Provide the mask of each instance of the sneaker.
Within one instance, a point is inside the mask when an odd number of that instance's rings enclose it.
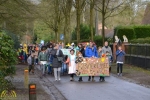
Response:
[[[57,79],[54,80],[57,81]]]
[[[95,82],[94,78],[93,77],[92,82]]]
[[[84,80],[80,79],[78,81],[80,82]]]
[[[122,73],[120,73],[121,78],[122,77]]]
[[[73,81],[72,77],[71,79],[70,77],[70,81]]]
[[[90,77],[88,80],[89,81],[91,81]]]
[[[117,76],[120,76],[119,72],[118,74],[117,72]]]
[[[74,78],[72,78],[72,81],[74,81]]]
[[[60,81],[62,79],[59,78],[58,80]]]

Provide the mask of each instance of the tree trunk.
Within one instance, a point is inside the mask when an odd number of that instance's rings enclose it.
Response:
[[[76,0],[76,6],[77,6],[76,10],[76,14],[77,26],[77,32],[76,30],[77,38],[77,43],[81,42],[80,41],[80,14],[81,16],[80,12],[81,8],[80,7],[80,0]]]
[[[105,5],[105,0],[102,0],[102,42],[104,45],[105,37],[105,28],[104,30],[105,24],[105,10],[104,12],[105,8],[104,9]]]
[[[90,27],[91,39],[93,42],[93,12],[94,8],[93,10],[94,4],[94,0],[90,0]]]

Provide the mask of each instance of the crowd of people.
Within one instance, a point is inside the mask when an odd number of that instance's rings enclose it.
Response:
[[[87,44],[79,43],[76,47],[74,43],[71,43],[71,45],[66,45],[65,47],[64,43],[53,43],[51,42],[44,45],[45,44],[40,44],[24,45],[23,46],[21,45],[20,49],[18,51],[18,57],[20,61],[20,62],[25,63],[27,62],[29,66],[29,73],[33,73],[34,75],[34,69],[35,65],[40,65],[40,68],[42,73],[41,77],[45,76],[47,74],[54,74],[55,81],[60,81],[61,79],[61,72],[64,73],[68,73],[70,76],[70,81],[74,81],[74,76],[77,72],[76,68],[76,64],[82,62],[82,57],[93,58],[100,58],[105,54],[107,58],[108,56],[110,69],[111,72],[111,63],[113,60],[112,51],[110,46],[109,46],[107,41],[106,40],[103,47],[101,46],[97,47],[95,43],[91,41]],[[125,52],[123,51],[121,46],[119,46],[117,52],[116,50],[117,64],[117,72],[118,76],[122,76],[122,74],[124,59]],[[61,49],[70,49],[70,54],[68,55],[64,55]],[[95,81],[94,78],[94,76],[89,76],[88,79],[88,81]],[[99,81],[103,82],[104,80],[105,82],[105,77],[101,75]],[[80,76],[78,81],[83,81],[83,78],[81,77]]]

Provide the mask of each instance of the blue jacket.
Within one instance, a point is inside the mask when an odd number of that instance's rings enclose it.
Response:
[[[85,53],[85,57],[89,57],[89,58],[93,56],[95,57],[99,57],[98,56],[97,48],[95,46],[92,51],[92,47],[91,49],[88,45],[88,47],[86,47]]]
[[[120,62],[124,62],[124,58],[125,52],[123,51],[119,52],[121,51],[119,50],[116,51],[117,61]]]

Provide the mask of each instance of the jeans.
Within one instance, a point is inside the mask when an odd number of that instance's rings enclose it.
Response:
[[[55,80],[60,80],[60,74],[61,68],[54,68],[54,74]]]
[[[67,72],[67,66],[64,62],[63,64],[62,62],[61,73]]]
[[[52,65],[51,61],[48,65],[48,73],[51,73],[52,71]]]
[[[117,63],[117,73],[122,73],[123,68],[123,64],[119,63]]]

